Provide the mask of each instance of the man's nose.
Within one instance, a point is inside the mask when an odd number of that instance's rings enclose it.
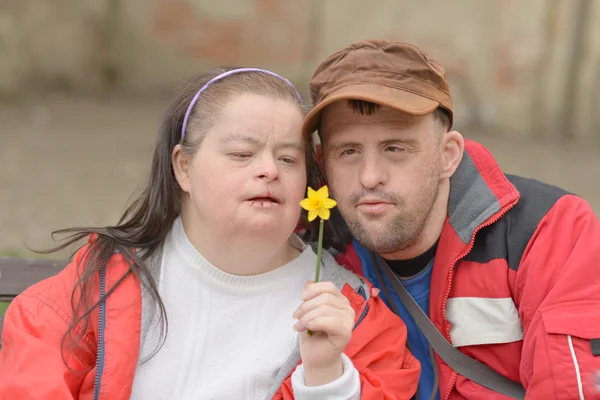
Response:
[[[377,186],[385,183],[387,179],[387,173],[380,157],[378,157],[374,156],[364,156],[362,164],[359,177],[361,183],[364,188],[371,189],[376,188]]]

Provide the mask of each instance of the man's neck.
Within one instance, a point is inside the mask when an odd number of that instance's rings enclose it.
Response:
[[[437,241],[432,247],[423,253],[413,258],[404,260],[392,260],[386,259],[386,262],[395,274],[402,279],[406,279],[414,277],[422,273],[428,266],[435,255],[437,248]]]
[[[385,254],[380,255],[387,260],[405,260],[412,259],[421,255],[433,247],[439,239],[447,216],[449,193],[449,180],[445,180],[440,183],[437,197],[427,219],[426,220],[420,235],[416,238],[407,246],[403,249],[393,253]]]

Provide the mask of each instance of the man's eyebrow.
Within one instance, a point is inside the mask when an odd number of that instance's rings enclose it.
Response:
[[[416,139],[412,138],[392,138],[388,139],[380,140],[379,144],[382,145],[389,145],[398,143],[406,145],[410,147],[415,147],[418,145],[418,141]]]
[[[336,142],[331,142],[326,145],[330,150],[335,151],[345,147],[361,147],[361,144],[357,142],[349,141],[334,141]]]
[[[410,138],[389,138],[387,139],[383,139],[377,142],[380,145],[388,145],[397,143],[404,144],[408,146],[413,147],[417,146],[418,142],[416,139]],[[326,146],[331,150],[338,150],[345,147],[362,147],[361,143],[353,141],[334,141],[336,142],[331,142]]]

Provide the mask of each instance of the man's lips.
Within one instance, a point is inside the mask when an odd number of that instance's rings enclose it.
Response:
[[[362,212],[370,214],[378,214],[382,213],[386,211],[394,205],[388,201],[380,199],[362,199],[357,205],[357,209]]]
[[[389,205],[393,204],[389,201],[377,198],[362,198],[358,203],[359,206],[362,205],[385,204],[389,204]]]

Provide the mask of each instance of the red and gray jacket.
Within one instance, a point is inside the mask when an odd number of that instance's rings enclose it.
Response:
[[[95,289],[91,304],[99,302],[99,306],[92,311],[90,324],[75,327],[83,334],[82,345],[64,352],[62,346],[64,335],[72,319],[71,292],[81,273],[80,267],[91,244],[80,249],[71,263],[59,273],[28,288],[11,302],[6,313],[0,356],[0,400],[126,400],[130,399],[142,341],[147,334],[152,315],[153,303],[146,303],[140,280],[132,273],[122,254],[116,253],[100,272],[92,276],[90,283]],[[337,265],[328,254],[323,254],[322,281],[333,282],[347,298],[355,311],[355,325],[351,339],[344,351],[358,371],[361,383],[361,400],[392,400],[409,399],[416,391],[420,369],[420,364],[406,348],[406,327],[386,306],[380,297],[371,295],[371,285]],[[300,362],[300,353],[297,347],[282,365],[276,376],[272,376],[271,398],[275,400],[294,400],[291,379],[292,372]],[[159,264],[147,266],[156,276],[160,276],[160,254],[155,254],[150,258]],[[105,300],[99,301],[104,294],[111,293]]]
[[[439,242],[432,273],[430,303],[430,319],[451,343],[466,354],[486,364],[504,376],[521,383],[527,389],[526,399],[581,399],[600,398],[600,223],[587,202],[558,188],[530,179],[504,174],[488,151],[478,143],[466,141],[466,151],[460,165],[452,178],[447,217]],[[441,399],[497,399],[506,398],[458,375],[435,354],[439,373]],[[353,246],[349,245],[345,252],[337,256],[338,261],[364,276],[371,276],[373,266],[360,260]]]

